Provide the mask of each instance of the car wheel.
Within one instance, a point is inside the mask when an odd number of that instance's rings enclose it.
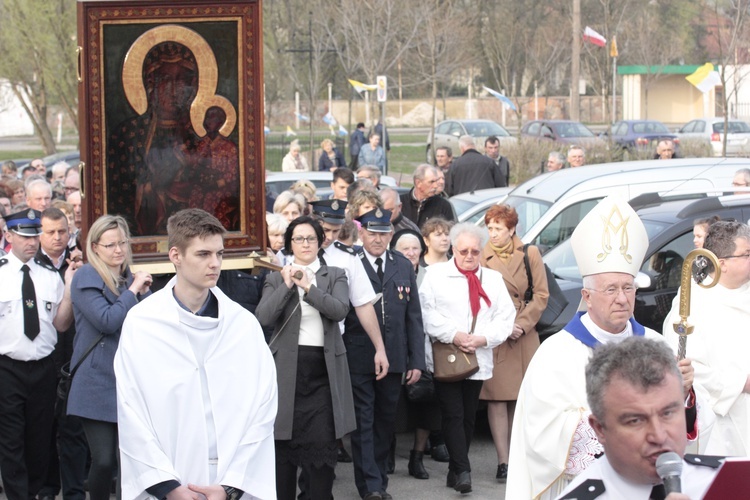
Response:
[[[431,146],[428,144],[426,148],[426,154],[425,159],[426,157],[426,163],[432,165],[433,161],[432,157]]]

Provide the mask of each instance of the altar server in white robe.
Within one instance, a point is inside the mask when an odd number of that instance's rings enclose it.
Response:
[[[224,228],[215,217],[199,209],[186,209],[170,217],[168,224],[169,257],[176,269],[176,277],[164,288],[131,310],[125,321],[115,363],[117,382],[119,435],[121,457],[122,497],[129,499],[163,498],[174,499],[276,499],[273,428],[277,407],[275,366],[259,324],[254,316],[228,298],[216,286],[222,261]]]
[[[691,291],[689,323],[695,326],[693,333],[687,336],[686,353],[694,362],[696,382],[700,383],[709,393],[709,402],[716,415],[716,421],[705,449],[706,454],[714,455],[747,456],[750,452],[750,328],[750,228],[744,223],[733,221],[719,221],[710,226],[704,241],[704,248],[714,253],[718,258],[721,273],[717,285],[711,288],[704,288],[693,285]],[[679,293],[674,300],[672,309],[664,322],[663,330],[665,337],[676,352],[679,336],[674,332],[673,323],[679,320]]]
[[[583,281],[581,309],[563,330],[543,342],[531,361],[520,388],[512,434],[506,498],[519,499],[542,498],[556,498],[573,478],[589,466],[603,450],[588,422],[589,411],[585,388],[585,366],[597,345],[620,341],[633,336],[662,339],[659,334],[638,324],[633,317],[636,290],[634,282],[648,246],[648,238],[644,225],[626,201],[615,197],[606,197],[578,225],[570,239]],[[693,372],[689,359],[679,362],[686,393],[686,414],[692,433],[687,437],[694,438],[696,409],[694,393],[691,388]]]

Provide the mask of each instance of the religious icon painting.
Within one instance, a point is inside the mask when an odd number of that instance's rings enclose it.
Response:
[[[78,33],[80,45],[79,107],[85,228],[103,213],[124,215],[134,237],[132,245],[135,261],[167,260],[166,227],[169,216],[184,208],[201,208],[215,215],[228,231],[225,243],[227,255],[244,255],[263,246],[264,208],[261,10],[260,1],[134,1],[80,1],[78,5]]]

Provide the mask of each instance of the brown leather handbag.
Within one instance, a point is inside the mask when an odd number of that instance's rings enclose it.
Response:
[[[476,353],[465,353],[452,343],[433,342],[432,346],[433,350],[434,370],[434,380],[441,382],[457,382],[466,379],[479,371],[479,367]],[[477,318],[474,315],[470,334],[474,334],[473,333]]]

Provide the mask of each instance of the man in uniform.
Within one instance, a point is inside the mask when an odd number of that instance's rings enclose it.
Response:
[[[583,279],[582,308],[566,326],[564,330],[552,336],[542,344],[532,359],[520,388],[511,442],[508,480],[506,494],[507,498],[556,498],[573,478],[591,465],[603,449],[587,420],[590,413],[585,392],[585,366],[595,347],[634,336],[661,339],[659,334],[640,325],[633,318],[635,291],[634,278],[640,269],[648,244],[648,237],[644,226],[634,211],[624,200],[608,197],[601,201],[577,226],[571,238],[574,254]],[[696,405],[692,384],[693,371],[689,360],[681,360],[680,366],[688,409],[689,437],[695,438]]]
[[[720,462],[719,457],[686,455],[685,414],[682,410],[684,397],[681,373],[668,346],[659,341],[632,337],[620,342],[609,343],[595,350],[586,369],[586,394],[591,411],[589,422],[604,450],[604,454],[573,481],[561,498],[583,500],[625,498],[632,500],[663,499],[666,492],[658,471],[657,458],[666,453],[674,454],[673,468],[680,470],[680,492],[694,499],[702,498],[715,476]]]
[[[376,208],[356,218],[362,225],[359,234],[364,246],[357,253],[366,271],[372,290],[381,295],[376,308],[389,364],[389,374],[378,381],[368,364],[375,351],[355,313],[350,312],[346,319],[344,339],[347,350],[357,422],[357,428],[351,436],[356,486],[361,497],[367,500],[388,498],[386,491],[388,486],[387,461],[395,429],[396,413],[403,375],[407,384],[416,383],[425,369],[424,334],[416,277],[411,263],[402,255],[387,250],[392,236],[392,228],[389,211]]]
[[[65,331],[73,322],[72,304],[70,298],[70,283],[79,263],[71,263],[65,272],[65,284],[54,266],[48,265],[36,258],[41,230],[40,213],[30,208],[6,217],[7,229],[6,236],[11,245],[11,252],[0,260],[0,309],[2,313],[0,324],[0,469],[7,497],[11,500],[27,500],[34,497],[43,485],[47,470],[53,425],[56,394],[56,368],[52,353],[57,341],[57,331]]]
[[[369,282],[367,274],[361,261],[353,249],[337,241],[338,235],[345,220],[345,213],[347,202],[338,200],[321,200],[310,203],[324,230],[325,238],[319,257],[328,265],[341,268],[346,271],[349,287],[350,301],[362,326],[375,347],[374,360],[374,372],[378,381],[388,374],[388,361],[376,313],[373,304],[376,300],[376,296]],[[341,323],[342,333],[344,323]]]
[[[86,468],[88,457],[88,444],[80,421],[77,417],[65,415],[56,411],[55,420],[55,429],[51,440],[50,459],[46,481],[38,496],[39,500],[52,500],[60,493],[62,480],[62,493],[65,500],[85,500],[84,481],[86,477]],[[45,264],[56,268],[63,279],[70,262],[81,260],[81,250],[72,251],[68,248],[69,234],[68,220],[64,212],[56,208],[47,208],[41,215],[41,223],[40,248],[35,257]],[[55,360],[57,374],[60,367],[71,360],[75,328],[72,324],[67,330],[58,333],[58,342],[53,353]]]
[[[165,287],[131,309],[124,322],[114,366],[117,383],[118,423],[123,498],[228,499],[250,498],[267,499],[276,498],[273,430],[277,409],[277,389],[275,365],[258,322],[252,314],[231,300],[216,287],[223,257],[225,228],[216,217],[200,209],[184,209],[171,216],[167,223],[169,257],[177,274]]]

